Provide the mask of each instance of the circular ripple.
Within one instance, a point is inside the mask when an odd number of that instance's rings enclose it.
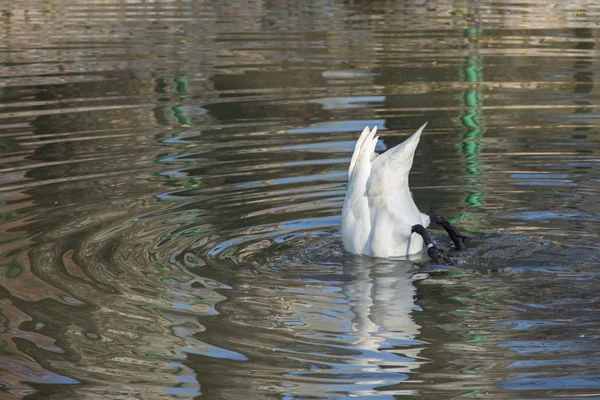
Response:
[[[325,264],[330,265],[341,265],[344,254],[342,243],[337,229],[326,229],[328,230],[303,231],[264,236],[246,237],[229,240],[218,244],[208,252],[209,259],[222,261],[228,259],[238,266],[251,266],[258,270],[265,268],[273,270],[281,270],[301,266]]]

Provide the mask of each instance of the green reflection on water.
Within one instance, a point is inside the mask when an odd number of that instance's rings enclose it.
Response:
[[[479,375],[480,373],[479,371],[473,370],[465,370],[461,371],[461,373],[471,375]]]
[[[187,126],[191,125],[191,120],[187,116],[185,110],[183,106],[175,106],[171,108],[171,115],[176,122],[181,125],[185,125]]]
[[[481,397],[489,395],[487,394],[489,393],[482,391],[484,390],[474,390],[467,392],[460,395],[462,397]]]
[[[19,257],[25,250],[21,248],[15,256],[8,262],[0,265],[0,269],[4,270],[3,276],[10,279],[19,277],[24,271],[24,265],[19,261]]]
[[[480,336],[476,337],[465,340],[466,343],[477,342],[485,341],[485,338]]]
[[[10,345],[7,341],[3,340],[0,340],[0,354],[7,355],[15,355],[15,353],[14,352],[10,350]],[[4,317],[4,323],[2,324],[6,332],[8,329],[8,319]],[[3,312],[4,311],[0,309],[0,315],[4,316]]]
[[[181,125],[191,125],[191,121],[188,116],[183,106],[175,106],[171,108],[173,118]],[[177,77],[179,78],[173,78],[173,84],[174,82],[173,90],[175,93],[184,94],[190,94],[189,85],[186,79]],[[180,96],[178,100],[186,100],[188,96]]]
[[[468,193],[464,200],[467,205],[478,207],[485,204],[485,192],[477,188],[482,185],[478,177],[482,172],[479,161],[481,150],[481,145],[479,141],[484,135],[486,131],[480,120],[481,114],[480,108],[483,104],[483,97],[480,88],[475,89],[470,89],[462,93],[460,97],[463,108],[463,113],[458,117],[459,122],[465,129],[461,137],[461,142],[459,145],[459,151],[463,155],[465,162],[465,171],[470,176],[467,180],[473,188]],[[483,81],[483,57],[476,55],[471,55],[466,57],[465,64],[459,71],[461,81],[472,82],[474,83]],[[468,29],[463,31],[463,36],[468,39],[479,36],[482,32],[478,29]],[[470,49],[476,49],[477,45],[472,44],[467,47]],[[461,214],[457,219],[464,219],[467,215]]]
[[[187,94],[191,91],[189,91],[189,86],[187,80],[184,78],[173,78],[174,85],[173,90],[178,93]]]
[[[5,213],[0,213],[0,224],[2,224],[13,221],[23,218],[23,215],[17,213],[11,212],[7,212]],[[7,204],[3,203],[0,203],[0,206],[4,206]]]
[[[23,235],[13,236],[12,237],[4,238],[0,238],[0,244],[6,244],[26,239],[30,236],[26,234]]]

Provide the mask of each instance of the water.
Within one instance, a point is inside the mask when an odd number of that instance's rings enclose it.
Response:
[[[54,2],[18,0],[0,5],[0,109],[1,179],[0,382],[3,399],[277,398],[412,397],[434,399],[467,398],[600,398],[599,250],[600,246],[600,149],[597,76],[600,7],[592,1],[543,2],[240,1],[236,2],[136,1]],[[455,267],[435,266],[420,256],[407,261],[358,258],[342,252],[339,227],[348,166],[354,142],[365,125],[377,125],[382,133],[380,152],[397,144],[426,121],[430,121],[418,149],[410,180],[414,197],[422,212],[444,214],[472,237],[469,250],[453,256]],[[437,240],[447,244],[443,231],[434,231]]]

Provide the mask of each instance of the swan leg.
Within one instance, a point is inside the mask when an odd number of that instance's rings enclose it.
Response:
[[[430,220],[443,227],[446,231],[455,245],[458,250],[464,250],[465,246],[464,242],[468,237],[462,234],[461,234],[459,230],[454,226],[447,221],[443,216],[439,215],[431,215]]]
[[[441,264],[451,265],[451,261],[440,252],[437,248],[435,241],[432,240],[426,228],[419,224],[412,226],[411,232],[419,234],[423,239],[425,243],[427,248],[427,252],[430,258],[434,261]]]

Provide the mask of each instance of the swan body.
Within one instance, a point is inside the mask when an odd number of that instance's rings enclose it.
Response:
[[[429,216],[420,212],[413,200],[409,187],[408,178],[417,146],[422,132],[426,125],[425,123],[419,130],[402,143],[381,155],[374,152],[378,140],[376,126],[371,131],[368,126],[362,132],[355,146],[349,169],[349,183],[342,214],[342,239],[345,250],[351,253],[377,257],[388,257],[405,256],[418,253],[423,250],[423,239],[418,233],[412,233],[412,227],[419,224],[426,228],[430,223]]]

